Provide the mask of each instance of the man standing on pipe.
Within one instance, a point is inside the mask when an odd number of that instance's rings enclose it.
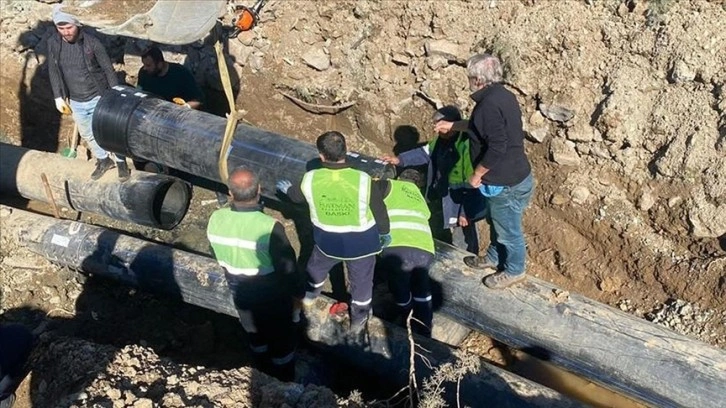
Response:
[[[475,168],[468,182],[474,187],[479,189],[485,204],[483,214],[490,225],[490,243],[484,257],[473,256],[463,259],[466,264],[472,267],[494,269],[498,272],[485,278],[484,284],[493,289],[502,289],[525,279],[526,244],[522,226],[523,213],[533,193],[534,183],[530,165],[524,149],[524,135],[519,104],[515,96],[501,84],[503,73],[499,59],[489,54],[479,54],[471,57],[466,64],[471,97],[476,102],[469,121],[439,121],[435,126],[435,131],[468,130],[471,136],[471,155]]]
[[[82,29],[77,19],[73,16],[61,10],[62,5],[54,5],[52,17],[59,35],[51,35],[48,40],[49,66],[49,76],[57,110],[64,114],[72,114],[81,136],[87,143],[97,160],[95,169],[91,175],[92,180],[98,180],[105,172],[114,167],[114,161],[110,156],[114,156],[119,178],[125,181],[131,174],[123,156],[113,155],[101,148],[95,140],[92,129],[92,119],[95,108],[103,92],[113,86],[118,85],[118,81],[110,60],[103,46],[98,39]]]
[[[208,224],[207,235],[215,257],[223,268],[243,328],[248,333],[250,346],[259,363],[264,366],[271,361],[270,372],[283,381],[293,381],[295,364],[295,332],[292,320],[293,297],[300,299],[304,293],[304,283],[297,271],[295,253],[289,242],[282,225],[273,218],[263,213],[260,198],[261,188],[257,174],[246,168],[238,167],[231,172],[228,182],[232,206],[217,210],[212,214]]]
[[[379,184],[375,183],[368,174],[352,168],[346,162],[347,147],[344,136],[335,130],[319,135],[316,144],[323,167],[306,172],[300,185],[293,186],[289,180],[279,180],[276,188],[296,203],[308,203],[313,229],[314,248],[307,265],[308,283],[303,304],[309,304],[318,296],[331,269],[343,261],[348,269],[351,296],[350,319],[350,332],[358,338],[365,333],[371,306],[374,270],[376,255],[390,243],[389,222]]]
[[[430,211],[421,191],[426,184],[422,174],[413,169],[407,169],[400,174],[397,180],[388,181],[384,201],[390,221],[391,244],[383,249],[379,262],[379,268],[385,272],[394,301],[405,316],[412,309],[415,320],[412,325],[414,331],[425,336],[431,335],[433,313],[432,308],[432,298],[429,275],[429,269],[434,259],[434,242],[429,224]]]

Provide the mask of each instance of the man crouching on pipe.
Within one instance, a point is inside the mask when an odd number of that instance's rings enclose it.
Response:
[[[230,207],[217,210],[211,215],[207,230],[207,235],[216,259],[223,268],[242,326],[249,336],[249,344],[259,365],[268,367],[271,374],[284,381],[293,381],[295,370],[295,329],[291,318],[293,311],[293,297],[300,299],[304,296],[304,282],[297,270],[295,252],[290,244],[283,227],[277,220],[263,213],[260,198],[261,187],[258,176],[252,171],[244,167],[238,167],[231,172],[228,183],[232,203]]]
[[[384,181],[384,201],[389,216],[391,243],[380,253],[379,266],[386,274],[390,290],[400,311],[406,316],[412,308],[414,320],[412,325],[413,331],[430,338],[433,318],[431,288],[429,274],[429,269],[434,260],[435,248],[429,221],[431,214],[426,201],[421,192],[426,183],[421,173],[413,169],[406,169],[399,175],[398,180]]]

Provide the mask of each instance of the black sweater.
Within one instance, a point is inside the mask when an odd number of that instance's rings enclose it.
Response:
[[[490,170],[481,178],[484,184],[503,186],[513,186],[521,182],[530,174],[531,168],[524,150],[524,135],[519,104],[514,95],[501,84],[495,83],[473,93],[471,97],[476,103],[469,121],[469,132],[471,137],[470,150],[473,165],[481,165]]]

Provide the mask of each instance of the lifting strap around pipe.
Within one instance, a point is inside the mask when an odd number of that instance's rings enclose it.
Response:
[[[220,23],[216,25],[214,30],[217,38],[215,45],[215,49],[216,53],[221,82],[228,102],[229,110],[227,117],[227,121],[222,141],[222,146],[220,150],[218,165],[220,180],[226,184],[229,173],[227,160],[229,148],[232,141],[238,120],[238,114],[235,102],[228,69],[222,43],[224,36]]]

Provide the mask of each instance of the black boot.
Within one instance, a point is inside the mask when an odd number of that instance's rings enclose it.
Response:
[[[106,159],[97,160],[96,164],[95,169],[91,175],[91,180],[97,180],[101,178],[108,170],[114,167],[114,161],[109,157],[104,158]]]
[[[118,176],[121,181],[125,181],[129,179],[130,175],[130,170],[125,161],[120,161],[116,163],[116,164],[118,172]]]

